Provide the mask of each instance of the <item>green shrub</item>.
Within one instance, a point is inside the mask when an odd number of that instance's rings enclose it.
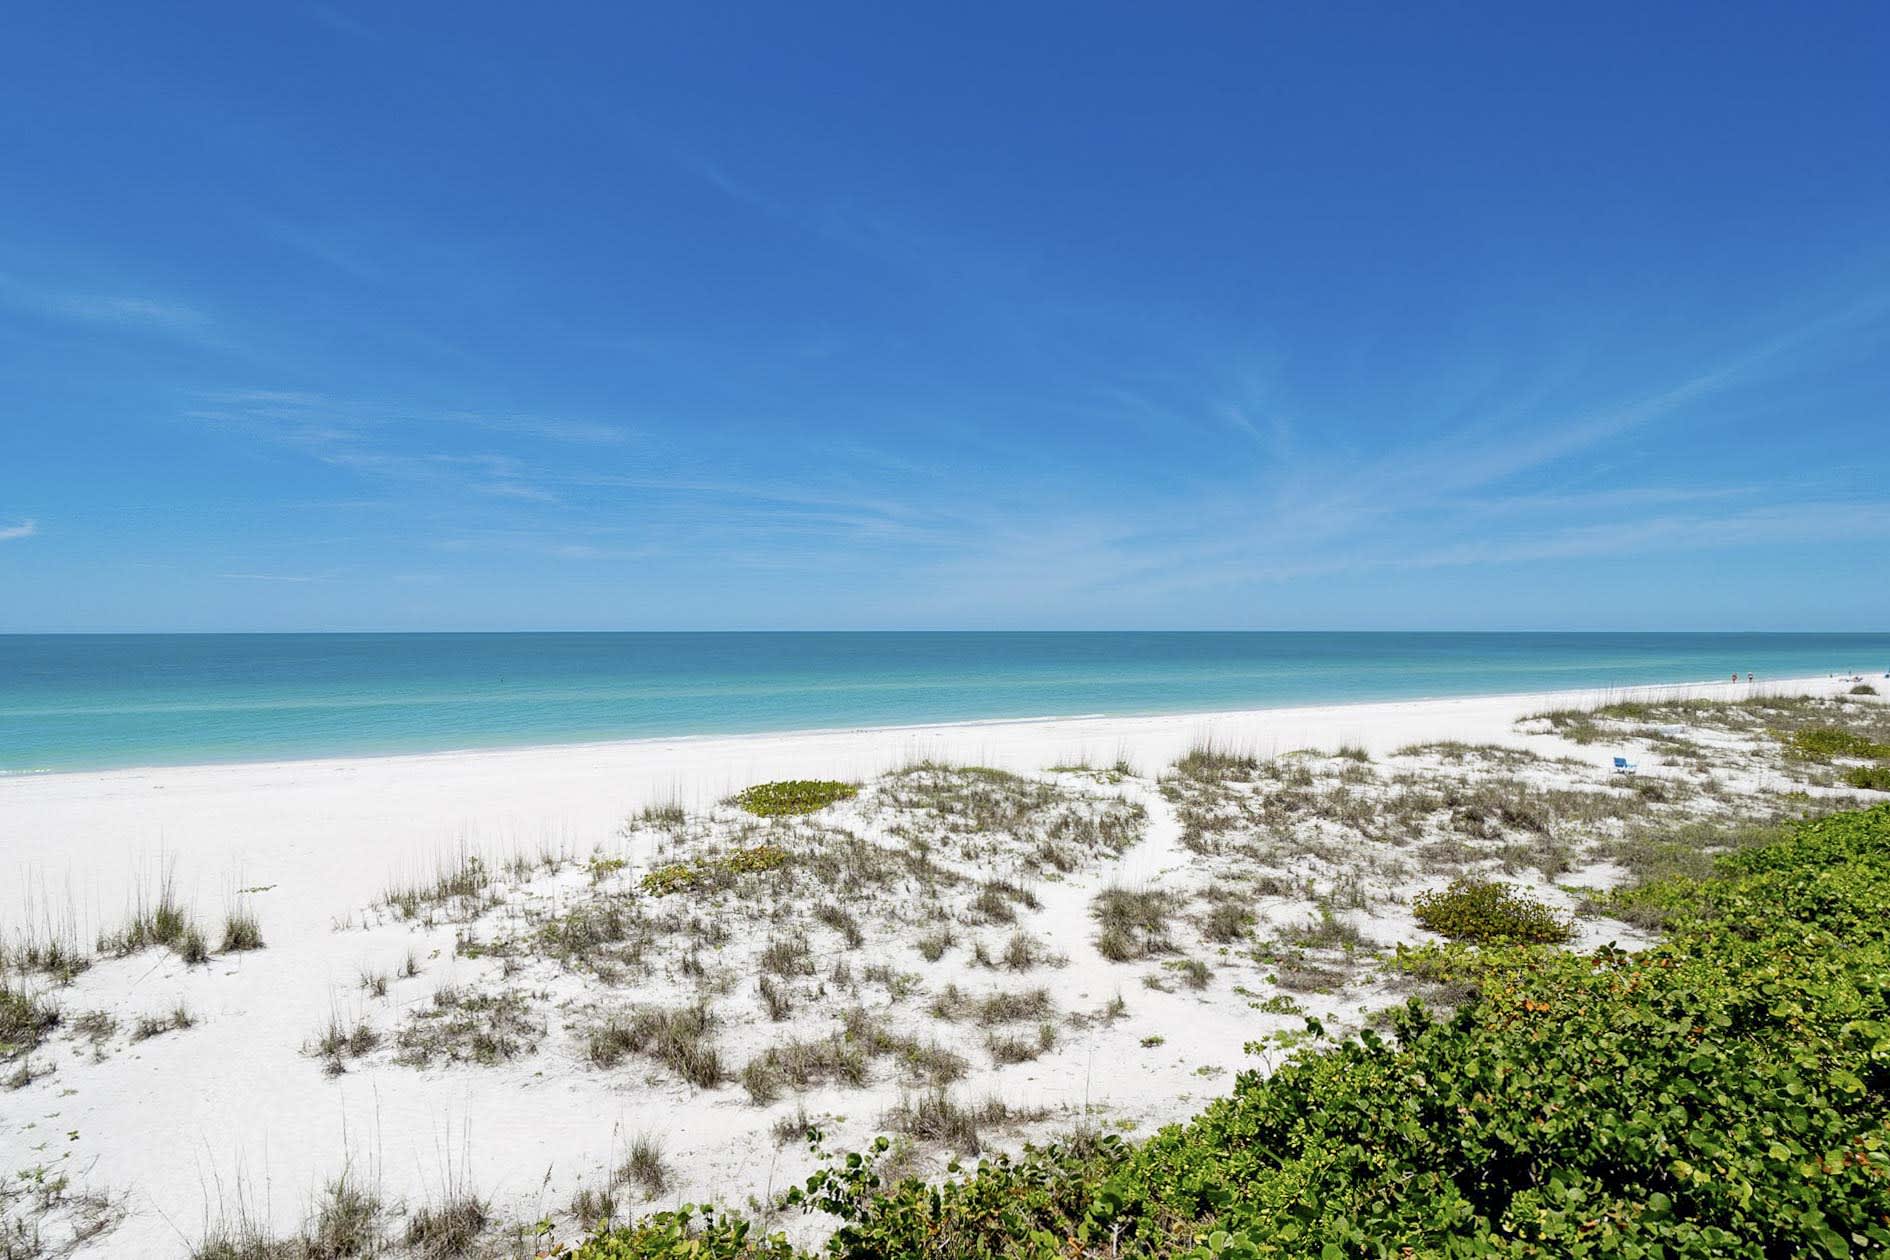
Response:
[[[1515,887],[1499,883],[1459,877],[1445,891],[1421,894],[1412,900],[1417,921],[1427,929],[1454,940],[1482,943],[1563,943],[1572,937],[1572,925],[1546,906]]]
[[[794,780],[759,784],[743,790],[731,798],[732,803],[749,813],[764,817],[810,814],[839,801],[855,797],[859,790],[857,785],[840,781]]]
[[[751,1237],[749,1223],[738,1219],[718,1217],[712,1207],[685,1204],[676,1210],[656,1213],[624,1228],[601,1230],[571,1252],[572,1260],[708,1260],[794,1260],[796,1252],[780,1236]]]
[[[697,869],[689,863],[673,863],[654,868],[645,874],[640,881],[641,888],[650,895],[660,896],[689,889],[696,884],[698,877]]]
[[[1890,792],[1890,766],[1878,766],[1854,767],[1847,770],[1843,776],[1845,782],[1852,787]]]
[[[1875,696],[1879,694],[1877,690],[1869,684],[1865,683],[1859,683],[1850,688],[1848,694],[1852,695],[1867,696]]]
[[[1863,736],[1842,728],[1824,727],[1812,727],[1793,731],[1786,741],[1790,754],[1810,760],[1827,761],[1834,757],[1870,759],[1875,758],[1890,758],[1890,745],[1878,744]]]

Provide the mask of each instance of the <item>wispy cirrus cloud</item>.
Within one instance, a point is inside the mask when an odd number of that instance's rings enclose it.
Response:
[[[216,574],[219,579],[274,583],[303,584],[330,581],[327,577],[314,575],[261,573],[247,572],[223,572]]]
[[[375,41],[380,39],[379,33],[371,27],[333,5],[322,3],[313,3],[305,6],[306,13],[318,23],[334,31],[357,39]]]
[[[215,322],[207,313],[187,303],[146,294],[103,291],[38,283],[0,272],[0,303],[22,312],[46,318],[74,322],[145,327],[169,332],[200,334],[209,330]]]
[[[33,537],[39,532],[37,522],[30,518],[22,521],[12,526],[0,527],[0,542],[13,541]]]

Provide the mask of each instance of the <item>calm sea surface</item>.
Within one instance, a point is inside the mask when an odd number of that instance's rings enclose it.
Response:
[[[646,737],[1062,715],[1187,712],[1716,679],[1751,669],[1763,678],[1854,671],[1880,677],[1890,666],[1890,635],[1363,633],[835,633],[784,633],[0,636],[0,773],[423,751]]]

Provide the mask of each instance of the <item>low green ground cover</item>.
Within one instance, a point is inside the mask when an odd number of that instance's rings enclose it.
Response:
[[[1727,855],[1710,878],[1666,880],[1626,895],[1659,910],[1669,930],[1663,943],[1638,955],[1608,948],[1584,956],[1541,945],[1437,946],[1402,953],[1403,970],[1472,986],[1475,993],[1448,1022],[1435,1020],[1415,1001],[1396,1014],[1390,1038],[1372,1033],[1299,1053],[1273,1075],[1242,1074],[1232,1094],[1138,1146],[1094,1136],[993,1159],[945,1183],[883,1182],[876,1168],[886,1142],[818,1172],[792,1199],[841,1218],[825,1252],[834,1257],[1280,1257],[1861,1256],[1890,1252],[1890,805],[1796,825],[1781,841]],[[589,1239],[575,1253],[587,1260],[685,1256],[789,1258],[794,1251],[731,1222],[667,1213]]]
[[[839,801],[855,797],[859,790],[857,784],[835,781],[807,780],[794,780],[758,784],[745,789],[731,798],[731,802],[748,813],[764,817],[807,814],[815,812]]]

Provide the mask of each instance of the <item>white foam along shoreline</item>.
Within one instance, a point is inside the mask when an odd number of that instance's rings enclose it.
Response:
[[[215,923],[239,889],[249,889],[269,948],[184,970],[165,952],[94,968],[65,1000],[142,1009],[184,998],[202,1019],[188,1034],[155,1039],[49,1079],[77,1091],[28,1114],[0,1116],[0,1173],[45,1160],[48,1141],[103,1186],[131,1189],[133,1216],[100,1254],[178,1254],[206,1217],[231,1206],[233,1176],[275,1186],[263,1215],[289,1225],[367,1127],[395,1192],[413,1199],[440,1177],[440,1151],[470,1145],[477,1177],[514,1212],[530,1208],[531,1178],[576,1159],[607,1160],[612,1143],[651,1123],[673,1133],[675,1153],[713,1174],[691,1188],[741,1198],[766,1188],[776,1152],[754,1148],[753,1115],[738,1102],[682,1093],[665,1103],[623,1093],[574,1064],[548,1081],[521,1082],[500,1069],[388,1070],[330,1081],[298,1050],[332,1012],[362,1009],[359,974],[404,947],[406,927],[338,931],[397,880],[427,877],[467,848],[496,856],[548,846],[582,857],[613,844],[625,818],[644,805],[672,800],[703,807],[748,784],[787,777],[861,779],[922,759],[1033,772],[1058,764],[1127,762],[1150,777],[1201,741],[1264,756],[1309,747],[1361,746],[1376,755],[1424,741],[1520,742],[1515,721],[1534,712],[1630,699],[1747,697],[1756,693],[1835,694],[1852,682],[1818,677],[1756,684],[1704,683],[1178,715],[1014,720],[870,729],[667,739],[379,757],[61,773],[0,779],[0,933],[53,922],[86,942],[121,920],[167,865],[200,919]],[[1559,750],[1604,767],[1612,749],[1567,745]],[[429,984],[445,982],[459,965],[449,956],[430,962]],[[1052,1094],[1090,1086],[1053,1077],[1038,1087]],[[1124,1105],[1135,1106],[1137,1085],[1111,1081]],[[1238,1067],[1239,1028],[1230,1022],[1225,1040]]]

